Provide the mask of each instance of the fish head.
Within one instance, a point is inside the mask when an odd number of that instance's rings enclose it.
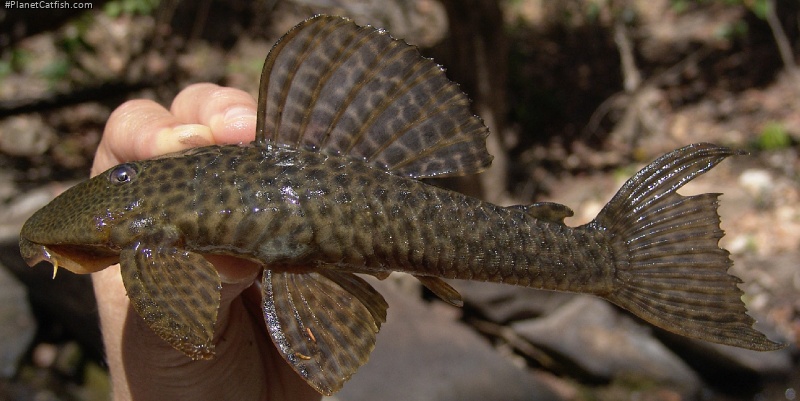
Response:
[[[146,227],[150,218],[142,212],[146,201],[141,183],[146,183],[147,162],[133,162],[118,165],[93,178],[73,186],[39,210],[25,222],[20,234],[20,252],[26,263],[32,266],[42,261],[49,261],[55,268],[62,267],[75,273],[82,274],[95,272],[118,262],[122,245],[131,241],[131,227]]]

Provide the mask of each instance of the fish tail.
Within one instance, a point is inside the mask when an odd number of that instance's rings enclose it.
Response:
[[[765,351],[782,348],[784,344],[774,342],[752,327],[755,321],[748,315],[741,297],[744,292],[737,287],[741,280],[727,272],[732,263],[728,251],[719,247],[718,242],[724,234],[720,227],[720,218],[717,212],[719,194],[710,193],[692,196],[680,196],[676,190],[730,156],[745,153],[705,143],[700,143],[681,148],[663,156],[643,169],[627,182],[589,225],[611,234],[616,266],[612,290],[603,296],[656,326],[688,337],[755,350]]]

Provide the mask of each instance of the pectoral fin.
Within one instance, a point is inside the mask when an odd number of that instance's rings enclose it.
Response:
[[[124,285],[134,308],[154,332],[177,349],[194,359],[210,359],[214,352],[213,338],[220,298],[221,281],[217,272],[213,265],[200,255],[172,247],[152,246],[137,244],[135,248],[123,250],[120,255],[121,271]]]
[[[364,280],[352,274],[327,271],[316,273],[276,273],[265,269],[262,281],[264,315],[270,335],[282,355],[289,363],[311,386],[324,395],[329,395],[337,391],[367,359],[374,346],[376,335],[386,318],[387,305],[383,297]]]

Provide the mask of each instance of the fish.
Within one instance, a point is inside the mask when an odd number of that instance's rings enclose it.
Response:
[[[322,15],[301,22],[274,44],[265,61],[259,88],[256,136],[252,143],[200,147],[151,159],[122,163],[64,192],[28,219],[20,232],[20,253],[31,267],[43,261],[79,274],[94,273],[118,262],[131,305],[157,335],[192,359],[209,359],[214,355],[214,330],[222,283],[207,255],[229,255],[259,264],[263,314],[269,335],[285,361],[320,394],[332,395],[366,362],[387,315],[387,302],[361,275],[385,278],[392,272],[406,272],[451,305],[463,305],[461,294],[443,279],[474,280],[598,296],[665,330],[692,338],[760,351],[783,348],[755,329],[742,299],[741,280],[728,272],[733,260],[718,244],[722,237],[716,192],[683,197],[676,190],[729,157],[746,153],[707,143],[692,144],[663,155],[630,178],[591,222],[572,228],[563,221],[574,213],[568,206],[545,202],[504,207],[427,183],[422,179],[480,173],[492,163],[486,147],[487,127],[470,111],[468,98],[433,60],[421,56],[416,48],[374,27],[357,25],[346,18]]]

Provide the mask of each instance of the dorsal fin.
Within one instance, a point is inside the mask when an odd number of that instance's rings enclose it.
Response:
[[[480,172],[490,164],[492,158],[487,152],[485,142],[488,131],[480,119],[469,112],[469,101],[456,85],[447,79],[441,67],[420,55],[416,48],[391,37],[385,32],[372,27],[359,27],[349,20],[340,17],[318,16],[302,22],[281,38],[267,56],[261,76],[258,110],[256,145],[276,144],[293,148],[315,149],[332,154],[349,155],[398,174],[415,178],[453,176]]]

